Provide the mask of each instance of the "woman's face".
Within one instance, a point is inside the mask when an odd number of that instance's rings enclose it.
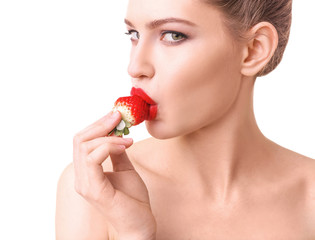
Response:
[[[238,94],[241,76],[240,72],[241,54],[240,48],[229,34],[228,35],[224,29],[222,16],[214,7],[196,0],[130,0],[126,16],[126,23],[130,36],[132,44],[130,63],[128,69],[134,87],[142,88],[158,105],[158,112],[155,120],[146,122],[149,133],[156,138],[163,139],[187,134],[209,125],[226,113]]]

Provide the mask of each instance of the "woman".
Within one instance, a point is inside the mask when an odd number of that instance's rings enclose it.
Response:
[[[120,122],[121,114],[112,112],[78,133],[74,138],[74,164],[66,168],[59,181],[57,198],[56,231],[57,239],[135,239],[139,240],[160,239],[276,239],[315,239],[315,164],[314,160],[283,148],[265,137],[258,128],[253,111],[253,90],[256,77],[268,74],[279,64],[288,39],[291,19],[291,1],[286,0],[270,1],[241,0],[237,1],[217,0],[130,0],[125,20],[132,44],[130,63],[128,69],[134,87],[143,89],[152,100],[157,103],[158,111],[155,119],[145,124],[153,138],[133,144],[132,139],[106,136]]]

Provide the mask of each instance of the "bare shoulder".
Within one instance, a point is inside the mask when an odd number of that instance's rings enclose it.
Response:
[[[312,196],[314,201],[315,193],[315,159],[306,156],[288,149],[284,148],[283,148],[279,151],[281,157],[284,161],[283,162],[284,165],[286,165],[287,172],[292,176],[294,176],[294,179],[299,179],[303,181],[305,188],[305,192],[308,194],[306,195],[310,197]]]
[[[298,159],[296,160],[301,163],[302,167],[301,168],[303,172],[301,172],[301,176],[303,173],[303,178],[305,181],[305,213],[307,220],[307,225],[309,226],[310,236],[311,234],[314,238],[315,236],[315,159],[300,155]]]
[[[297,160],[301,165],[301,173],[300,173],[305,181],[306,201],[309,207],[309,212],[313,220],[313,223],[315,223],[315,159],[314,159],[301,155],[297,158]],[[314,233],[315,231],[315,224],[314,226]]]
[[[287,149],[285,149],[284,160],[290,167],[288,168],[290,171],[287,176],[293,176],[292,180],[293,179],[300,190],[299,193],[303,203],[304,207],[304,214],[310,227],[310,231],[315,237],[315,176],[315,159],[310,158],[301,154],[297,153]]]
[[[305,187],[306,191],[308,194],[308,196],[313,196],[313,200],[314,200],[315,194],[315,159],[311,158],[295,152],[288,150],[287,152],[288,154],[286,159],[288,164],[292,166],[292,171],[294,171],[298,174],[296,175],[305,182]]]
[[[56,238],[58,240],[68,240],[75,239],[77,240],[94,239],[98,240],[115,239],[110,236],[111,230],[111,226],[102,215],[100,215],[96,209],[92,206],[75,191],[74,182],[74,168],[71,162],[62,173],[58,182],[57,190],[55,222]]]
[[[165,150],[168,141],[166,140],[160,140],[153,138],[149,138],[135,143],[129,148],[127,152],[130,159],[133,164],[134,164],[135,168],[141,168],[142,170],[151,171],[149,172],[155,171],[159,168],[160,164],[160,159],[163,158],[163,154],[168,154]]]

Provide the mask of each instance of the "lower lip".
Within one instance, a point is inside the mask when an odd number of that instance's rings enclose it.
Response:
[[[141,97],[144,101],[150,105],[149,111],[149,115],[147,120],[154,120],[157,114],[157,106],[155,102],[140,88],[135,88],[133,87],[130,94],[133,96],[134,95]]]
[[[156,118],[157,112],[157,105],[150,105],[149,111],[149,115],[148,120],[154,120]]]
[[[140,88],[134,88],[134,86],[131,90],[131,94],[130,92],[131,95],[136,95],[140,97],[146,102],[151,105],[156,105],[156,104],[144,91]]]

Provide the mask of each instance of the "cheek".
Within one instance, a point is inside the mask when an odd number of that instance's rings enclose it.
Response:
[[[240,81],[240,74],[238,75],[238,67],[234,58],[229,50],[218,49],[212,52],[207,52],[202,49],[192,51],[186,50],[195,54],[178,57],[179,60],[175,61],[175,59],[162,68],[164,71],[159,72],[158,82],[159,80],[160,106],[159,113],[161,119],[154,124],[148,123],[147,126],[149,131],[153,136],[161,138],[177,136],[183,134],[196,130],[214,121],[224,114],[234,101],[238,92]],[[205,49],[211,49],[210,47]]]

